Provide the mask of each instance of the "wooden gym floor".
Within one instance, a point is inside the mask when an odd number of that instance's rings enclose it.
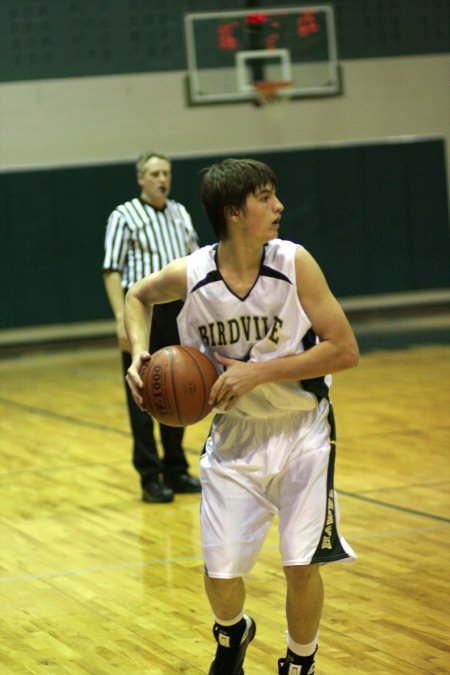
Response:
[[[130,464],[130,439],[118,353],[113,345],[34,351],[0,359],[0,599],[0,673],[163,675],[207,673],[214,650],[211,615],[203,591],[198,513],[199,495],[178,496],[172,505],[148,505],[141,503],[137,477]],[[357,369],[336,375],[333,394],[338,424],[338,453],[336,484],[340,494],[341,528],[360,557],[356,562],[327,566],[323,571],[326,595],[316,670],[319,675],[449,673],[449,544],[450,540],[449,421],[450,345],[426,344],[387,351],[365,352]],[[257,620],[258,630],[246,658],[246,675],[275,675],[277,658],[285,654],[284,582],[277,551],[277,530],[273,526],[248,586],[247,610]],[[198,458],[209,424],[208,420],[187,429],[185,443],[193,474],[198,475]]]

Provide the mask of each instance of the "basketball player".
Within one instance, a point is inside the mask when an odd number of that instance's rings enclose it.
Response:
[[[277,662],[280,675],[305,675],[313,673],[323,599],[320,565],[356,556],[338,530],[338,511],[333,483],[335,444],[333,413],[328,394],[331,373],[357,365],[359,350],[350,326],[314,258],[300,245],[277,238],[283,207],[276,194],[277,178],[269,167],[257,161],[229,159],[210,167],[203,179],[202,202],[220,243],[205,247],[137,283],[127,296],[125,318],[133,359],[127,378],[137,403],[142,406],[140,365],[151,357],[146,350],[152,305],[181,298],[186,300],[177,320],[182,344],[196,347],[212,356],[223,371],[212,388],[210,400],[217,412],[200,462],[203,494],[201,512],[202,543],[205,566],[205,587],[215,620],[213,633],[218,645],[209,675],[242,675],[245,651],[255,635],[255,621],[244,613],[245,589],[243,579],[250,575],[273,518],[278,515],[281,559],[286,578],[287,654]]]
[[[131,362],[130,349],[125,331],[123,318],[125,294],[133,284],[147,274],[160,270],[165,264],[178,257],[184,256],[198,248],[197,237],[189,214],[183,205],[168,198],[171,186],[171,161],[165,156],[151,151],[140,155],[136,165],[137,181],[140,188],[140,196],[116,207],[109,217],[106,231],[103,273],[107,294],[116,319],[118,341],[121,352],[124,377]],[[133,464],[140,477],[143,502],[171,502],[174,498],[174,493],[197,493],[201,491],[200,482],[188,473],[188,465],[182,445],[183,429],[159,425],[164,455],[160,461],[155,442],[152,418],[137,407],[126,386],[128,409],[133,437]],[[183,303],[175,302],[158,307],[154,317],[151,350],[156,351],[161,347],[179,343],[176,317]]]

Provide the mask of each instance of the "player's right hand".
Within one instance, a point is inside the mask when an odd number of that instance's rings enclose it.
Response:
[[[147,352],[142,352],[133,358],[131,365],[127,371],[126,380],[129,386],[134,399],[136,403],[141,410],[144,410],[143,405],[143,395],[142,397],[143,382],[141,376],[141,372],[144,364],[150,361],[150,354]]]

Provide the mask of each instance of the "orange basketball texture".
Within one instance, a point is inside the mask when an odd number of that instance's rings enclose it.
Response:
[[[143,381],[143,391],[144,407],[150,415],[167,426],[181,427],[196,423],[204,418],[212,409],[208,402],[210,390],[217,378],[217,371],[211,360],[205,355],[196,349],[191,347],[175,345],[162,348],[153,354],[149,363],[145,363],[140,373]]]

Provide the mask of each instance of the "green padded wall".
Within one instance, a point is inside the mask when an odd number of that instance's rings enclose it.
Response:
[[[303,243],[321,264],[335,294],[341,297],[444,287],[449,286],[449,226],[444,147],[443,140],[418,141],[303,150],[297,149],[250,154],[272,166],[279,177],[279,195],[285,206],[280,236]],[[116,205],[137,194],[134,167],[132,163],[58,169],[25,171],[0,174],[0,190],[3,208],[2,244],[0,248],[0,265],[3,272],[1,328],[106,319],[112,317],[103,287],[101,269],[105,228],[108,215]],[[192,216],[203,244],[214,241],[214,235],[202,212],[199,196],[202,169],[225,156],[174,159],[172,196],[185,204]]]
[[[183,17],[187,13],[209,11],[240,10],[245,8],[245,0],[173,0],[162,2],[143,0],[0,0],[0,82],[33,79],[98,75],[186,69]],[[337,31],[338,53],[341,59],[365,58],[448,52],[450,48],[450,3],[446,0],[334,0],[322,3],[307,3],[294,0],[261,0],[260,7],[267,8],[331,3],[335,11]]]

